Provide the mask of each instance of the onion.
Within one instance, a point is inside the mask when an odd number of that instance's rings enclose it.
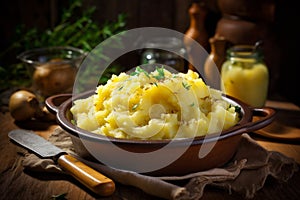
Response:
[[[39,105],[39,102],[35,94],[25,90],[20,90],[15,92],[10,96],[9,103],[9,110],[11,115],[14,119],[18,121],[22,121],[30,119],[37,117],[37,118],[42,116],[44,114],[43,113]]]
[[[77,70],[75,67],[68,63],[63,63],[61,59],[54,59],[49,62],[44,64],[37,67],[33,75],[33,86],[44,96],[49,96],[60,93],[64,92],[68,92],[72,89],[75,79]]]

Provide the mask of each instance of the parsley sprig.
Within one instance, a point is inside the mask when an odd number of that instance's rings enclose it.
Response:
[[[135,71],[130,74],[132,76],[136,76],[137,75],[138,76],[142,73],[144,73],[149,79],[150,77],[149,73],[140,67],[138,67],[140,66],[136,67]]]
[[[234,106],[230,104],[229,107],[229,108],[234,107],[236,113],[241,114],[242,112],[241,107],[239,106]]]
[[[164,69],[163,67],[159,68],[160,67],[156,67],[156,71],[159,73],[156,75],[150,74],[139,66],[137,67],[136,67],[135,71],[129,74],[132,76],[138,76],[143,73],[144,74],[149,78],[154,78],[159,81],[165,78]]]
[[[165,78],[164,69],[163,67],[160,68],[156,67],[156,71],[158,72],[158,75],[153,75],[154,78],[158,80],[161,80]]]

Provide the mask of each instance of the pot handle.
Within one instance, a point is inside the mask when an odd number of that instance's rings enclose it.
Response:
[[[72,97],[72,94],[58,94],[56,95],[55,95],[48,97],[45,101],[46,108],[48,109],[50,113],[55,114],[59,113],[58,112],[58,109],[60,105],[68,99]]]
[[[274,109],[268,107],[258,108],[251,108],[250,106],[250,111],[252,112],[252,116],[255,117],[261,117],[259,118],[247,123],[238,125],[233,127],[234,128],[229,130],[228,129],[229,133],[224,135],[224,138],[235,135],[252,132],[260,129],[265,127],[271,123],[274,120],[275,116],[276,113]]]
[[[255,119],[251,122],[247,123],[243,126],[245,128],[247,132],[252,132],[260,129],[265,127],[271,123],[274,119],[276,114],[276,111],[272,108],[266,107],[262,107],[264,108],[252,108],[252,111],[253,117],[259,117],[259,119],[252,118]]]
[[[271,123],[274,120],[275,116],[276,113],[274,109],[268,107],[258,108],[252,108],[250,107],[252,113],[253,119],[252,121],[235,127],[237,129],[232,131],[232,135],[239,134],[247,132],[252,132],[260,129],[265,127]],[[259,117],[259,119],[255,119],[255,117]]]

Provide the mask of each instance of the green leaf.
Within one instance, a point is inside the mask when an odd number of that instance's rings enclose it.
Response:
[[[160,68],[156,67],[156,71],[158,72],[158,75],[153,75],[154,78],[158,80],[161,80],[165,78],[164,69],[163,67]]]
[[[62,19],[53,27],[42,30],[35,28],[26,29],[25,25],[18,25],[15,32],[14,39],[10,46],[2,52],[0,52],[0,58],[2,61],[12,53],[20,53],[28,49],[52,46],[71,46],[79,48],[85,51],[90,51],[100,43],[106,39],[124,30],[126,23],[126,15],[122,13],[118,15],[116,20],[112,21],[108,21],[102,24],[97,23],[92,17],[97,8],[95,6],[83,7],[83,0],[72,0],[68,8],[62,8],[62,14],[59,18]],[[10,75],[6,78],[1,80],[0,89],[3,87],[8,88],[12,85],[16,85],[17,83],[24,84],[24,80],[21,80],[20,77],[24,77],[25,65],[22,70],[13,70],[15,63],[8,66],[2,66],[1,73],[5,70]],[[122,43],[121,38],[116,41],[116,45],[111,48],[122,48]],[[116,68],[114,72],[119,73],[124,68]],[[109,72],[103,80],[106,81],[111,75]],[[104,56],[101,57],[105,60]]]
[[[138,76],[142,73],[144,73],[149,79],[150,77],[150,76],[148,72],[143,69],[139,66],[137,68],[136,66],[135,72],[133,72],[129,75],[134,76],[138,75]]]

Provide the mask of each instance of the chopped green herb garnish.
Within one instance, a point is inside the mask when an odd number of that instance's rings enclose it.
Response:
[[[190,107],[193,107],[195,105],[194,101],[191,105],[190,103]]]
[[[150,77],[150,76],[148,72],[138,66],[138,68],[137,66],[134,73],[133,71],[130,75],[132,76],[139,75],[142,73],[144,73],[149,79]]]
[[[133,111],[136,110],[139,105],[140,104],[136,104],[134,105],[133,105],[132,109]]]
[[[118,88],[119,91],[123,89],[124,86],[120,86],[122,87]]]
[[[186,83],[182,82],[183,87],[187,90],[189,90],[191,86],[192,85],[190,85]]]
[[[135,71],[135,72],[130,73],[130,77],[131,76],[139,75],[139,73]]]
[[[234,106],[230,104],[229,107],[229,108],[234,107],[235,108],[235,112],[239,113],[240,115],[241,111],[241,107],[237,106]]]
[[[71,119],[71,123],[74,125],[76,125],[76,123],[74,119]]]
[[[158,80],[164,79],[165,78],[164,69],[163,67],[160,68],[156,67],[156,71],[158,72],[158,75],[153,75],[154,78]]]
[[[234,106],[235,110],[235,112],[240,113],[241,113],[241,107],[237,106]]]

